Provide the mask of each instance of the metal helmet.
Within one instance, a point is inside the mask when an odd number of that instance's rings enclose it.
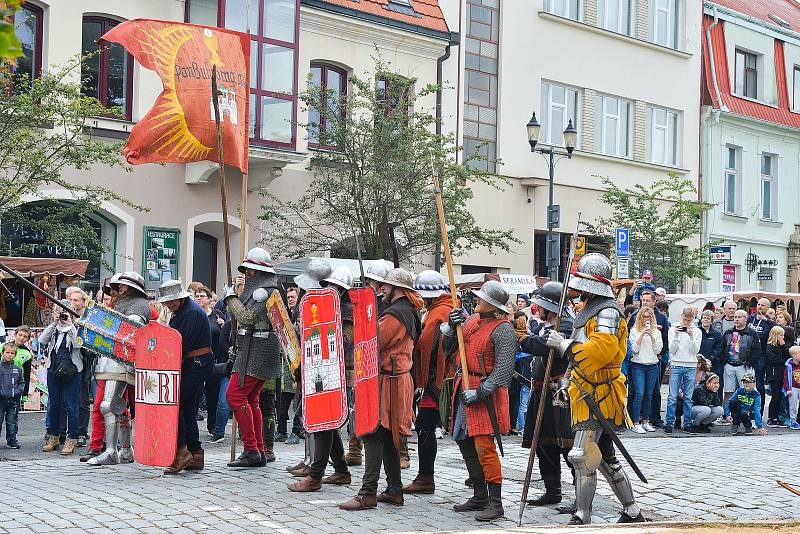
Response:
[[[333,270],[329,277],[325,278],[324,282],[336,285],[346,290],[352,289],[353,281],[353,275],[349,269],[345,265],[340,265]]]
[[[404,269],[400,268],[392,268],[386,275],[383,281],[383,283],[396,287],[410,289],[414,290],[413,285],[414,281],[412,275]]]
[[[444,278],[439,272],[432,270],[426,270],[417,275],[412,288],[417,291],[422,298],[436,298],[446,293],[449,288]]]
[[[375,281],[383,283],[386,276],[394,267],[394,264],[384,259],[379,259],[371,263],[367,268],[364,275],[366,279],[371,279]]]
[[[489,280],[484,283],[479,290],[473,290],[473,293],[478,297],[491,305],[504,312],[508,311],[506,307],[509,299],[509,295],[507,290],[499,281],[493,280]]]
[[[542,287],[534,297],[533,296],[532,302],[544,309],[555,313],[559,312],[561,294],[563,289],[563,285],[561,282],[553,281],[547,281]]]
[[[271,257],[268,251],[261,247],[255,247],[249,250],[246,258],[238,268],[239,272],[244,273],[247,268],[268,273],[275,274]]]
[[[136,272],[129,271],[121,273],[115,274],[110,281],[109,284],[113,289],[114,286],[125,285],[139,292],[142,296],[146,296],[145,283],[144,278]]]
[[[191,293],[184,289],[180,280],[170,280],[165,282],[157,288],[156,300],[160,303],[190,297]]]
[[[578,263],[576,273],[570,277],[568,287],[577,291],[585,292],[604,297],[614,297],[611,284],[611,277],[612,269],[610,261],[606,256],[598,253],[589,253],[582,258]]]
[[[304,290],[321,288],[320,282],[331,275],[332,269],[328,261],[322,258],[312,258],[306,266],[303,273],[294,277],[294,281],[300,288]]]

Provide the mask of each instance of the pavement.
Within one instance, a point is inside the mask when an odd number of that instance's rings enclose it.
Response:
[[[517,531],[516,522],[528,450],[521,449],[519,437],[504,437],[504,505],[507,517],[487,525],[475,522],[471,514],[457,514],[451,508],[472,494],[463,483],[467,474],[456,445],[446,437],[439,441],[436,495],[407,496],[403,507],[386,505],[364,512],[343,512],[335,505],[357,494],[363,467],[352,467],[353,485],[341,487],[326,487],[315,493],[290,493],[285,486],[294,480],[283,469],[303,458],[303,445],[276,444],[277,461],[264,468],[238,470],[227,468],[230,442],[206,445],[206,470],[163,477],[160,469],[136,464],[96,468],[78,462],[77,454],[69,457],[41,452],[43,414],[27,413],[20,418],[22,450],[10,450],[0,444],[0,468],[5,491],[0,492],[0,533],[33,532],[179,532],[266,532],[284,534],[299,532],[372,533]],[[621,437],[649,480],[649,485],[633,479],[636,497],[648,519],[660,522],[764,522],[797,520],[799,499],[774,481],[800,482],[787,451],[794,451],[799,437],[789,430],[774,430],[767,436],[729,436],[729,427],[721,426],[710,435],[690,436],[679,431],[671,436],[658,432],[641,437],[626,431]],[[549,508],[526,507],[521,532],[569,533],[577,529],[558,527],[569,519]],[[605,532],[618,517],[619,505],[600,476],[592,527],[579,532]],[[411,439],[412,468],[403,472],[404,482],[410,482],[416,474],[416,443]],[[624,531],[634,533],[675,531],[677,527],[650,526]],[[543,488],[535,469],[530,495],[535,496]],[[564,480],[568,499],[572,497],[571,481],[566,470]],[[800,531],[796,525],[788,531]]]

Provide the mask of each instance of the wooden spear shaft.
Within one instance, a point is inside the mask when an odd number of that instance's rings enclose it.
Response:
[[[445,258],[451,292],[452,305],[454,309],[459,308],[457,293],[457,288],[454,276],[451,254],[447,232],[440,183],[435,169],[432,166],[432,175],[436,205],[442,240],[442,246]],[[456,329],[458,344],[460,361],[462,372],[462,389],[466,390],[470,389],[468,369],[467,365],[462,325],[458,325]]]

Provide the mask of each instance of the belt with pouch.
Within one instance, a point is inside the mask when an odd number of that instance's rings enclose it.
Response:
[[[247,329],[241,329],[237,330],[237,335],[249,335],[255,338],[268,338],[272,332],[268,330],[254,331],[251,332]]]

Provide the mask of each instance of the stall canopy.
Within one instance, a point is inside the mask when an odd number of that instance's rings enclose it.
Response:
[[[5,256],[0,256],[0,261],[7,266],[26,278],[37,276],[47,273],[51,275],[60,275],[70,277],[85,277],[89,260],[58,258],[11,257]],[[2,278],[6,279],[12,276],[2,272]]]
[[[277,275],[291,277],[302,274],[308,263],[316,257],[305,257],[287,261],[274,265]],[[325,260],[330,264],[332,269],[342,265],[347,267],[355,277],[360,277],[360,272],[359,261],[355,259],[329,258],[319,258]],[[365,271],[370,264],[377,260],[370,260],[364,259],[363,264]]]

